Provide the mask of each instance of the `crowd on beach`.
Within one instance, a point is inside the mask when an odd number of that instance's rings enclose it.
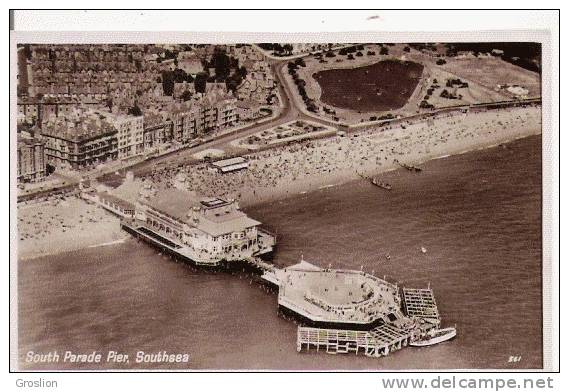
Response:
[[[498,144],[517,138],[541,133],[541,107],[520,107],[473,113],[454,112],[439,116],[426,122],[395,124],[322,139],[304,141],[246,155],[250,166],[244,170],[223,174],[212,168],[208,163],[190,164],[181,167],[160,169],[140,179],[156,187],[175,187],[192,191],[199,195],[238,199],[245,206],[286,197],[358,178],[358,175],[373,175],[398,167],[398,163],[415,164],[437,157],[454,154]],[[76,196],[66,196],[29,204],[24,203],[18,206],[19,257],[33,257],[55,251],[63,251],[117,240],[124,236],[120,229],[117,218]]]
[[[78,244],[87,246],[97,244],[102,242],[116,240],[121,234],[117,218],[112,216],[96,205],[88,203],[76,196],[61,196],[44,201],[18,206],[18,220],[17,227],[19,240],[18,247],[19,257],[33,257],[48,254],[53,250],[62,251],[74,249]]]
[[[407,123],[370,129],[331,138],[305,141],[251,154],[245,157],[249,160],[249,169],[228,173],[219,173],[206,163],[159,170],[145,177],[158,187],[177,187],[193,191],[201,195],[241,199],[246,204],[251,201],[281,197],[322,186],[331,182],[357,178],[358,174],[371,175],[397,167],[398,162],[412,164],[445,155],[457,153],[501,143],[519,137],[541,132],[540,107],[502,109],[473,113],[454,112],[440,115],[426,122]]]

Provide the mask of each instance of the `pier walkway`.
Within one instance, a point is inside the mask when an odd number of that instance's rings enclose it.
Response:
[[[271,264],[266,262],[259,257],[248,257],[243,260],[245,261],[249,264],[260,269],[260,270],[264,272],[263,278],[264,276],[266,274],[274,274],[274,273],[277,269],[278,268]]]

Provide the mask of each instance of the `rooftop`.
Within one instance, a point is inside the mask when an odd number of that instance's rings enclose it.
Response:
[[[70,114],[68,118],[62,119],[57,119],[46,123],[41,130],[42,134],[53,136],[68,140],[79,141],[92,138],[111,133],[116,132],[116,129],[109,120],[110,114],[105,112],[93,111],[77,111],[76,113]]]
[[[245,158],[241,157],[234,157],[236,158],[231,158],[212,162],[213,167],[221,168],[238,164],[246,163],[247,161]]]
[[[200,207],[200,199],[191,193],[174,188],[159,189],[155,195],[149,198],[145,203],[151,207],[174,218],[184,222],[188,220],[188,212],[194,207]]]
[[[191,193],[173,188],[158,190],[155,195],[147,200],[145,204],[165,214],[211,235],[216,236],[242,231],[250,227],[260,225],[260,222],[250,218],[243,212],[238,209],[234,203],[218,198],[200,198]],[[193,211],[193,207],[199,209],[199,212]]]

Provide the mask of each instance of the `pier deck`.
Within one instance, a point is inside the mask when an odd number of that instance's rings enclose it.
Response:
[[[274,274],[277,268],[273,265],[269,263],[266,262],[259,257],[249,257],[244,259],[245,261],[251,265],[260,269],[260,270],[264,272],[264,273],[263,277],[265,274]]]
[[[336,354],[354,352],[356,355],[362,351],[366,356],[375,357],[387,356],[390,352],[396,351],[408,345],[411,339],[411,335],[409,331],[403,330],[392,325],[384,324],[369,331],[345,330],[302,327],[298,327],[297,336],[297,351],[301,352],[304,347],[308,352],[312,348],[318,351],[322,350],[329,354]]]
[[[417,289],[403,288],[403,300],[407,316],[413,318],[418,318],[428,320],[436,323],[440,323],[440,317],[434,296],[432,291],[430,288],[426,289]]]

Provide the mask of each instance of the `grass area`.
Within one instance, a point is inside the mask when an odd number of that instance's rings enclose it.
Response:
[[[423,65],[408,61],[386,60],[367,66],[355,68],[333,69],[321,71],[314,74],[314,78],[319,84],[322,90],[321,101],[332,106],[363,112],[372,112],[392,110],[403,107],[411,96],[422,75]]]
[[[495,57],[482,56],[478,57],[470,56],[462,58],[450,58],[442,68],[462,78],[473,81],[491,90],[496,90],[497,84],[519,85],[529,90],[528,96],[533,97],[541,96],[541,82],[539,74],[514,65]]]

